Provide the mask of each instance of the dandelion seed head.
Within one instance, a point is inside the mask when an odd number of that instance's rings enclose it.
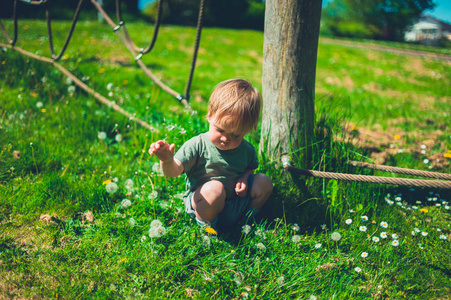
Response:
[[[114,194],[118,189],[118,188],[117,184],[113,182],[110,182],[106,184],[106,191],[110,194]]]
[[[132,179],[128,179],[125,181],[125,185],[128,190],[129,190],[133,189],[134,183]]]
[[[251,229],[252,229],[251,226],[246,224],[247,225],[242,226],[242,233],[246,235],[250,233]]]
[[[154,220],[150,223],[150,227],[153,228],[158,228],[163,226],[163,223],[157,219],[155,220]]]
[[[331,234],[331,238],[332,240],[337,242],[337,241],[341,240],[342,237],[340,233],[338,232],[334,232]]]
[[[121,202],[121,207],[124,209],[129,207],[133,204],[132,203],[129,199],[123,199]]]
[[[72,85],[70,85],[67,90],[69,90],[67,91],[71,94],[75,93],[76,89],[76,87]]]
[[[256,245],[257,249],[262,250],[266,249],[265,245],[263,243],[259,243]]]
[[[211,244],[211,240],[208,236],[204,235],[203,237],[203,241],[206,245],[210,245]]]
[[[115,137],[115,139],[117,142],[121,142],[123,138],[121,134],[117,134]]]
[[[130,218],[128,222],[128,226],[132,228],[136,225],[136,221],[132,218]]]
[[[293,223],[292,229],[293,231],[298,232],[300,229],[299,225],[295,223],[294,225]]]
[[[39,101],[39,102],[36,103],[36,107],[38,108],[42,108],[43,107],[43,103]]]
[[[149,194],[148,198],[151,199],[156,199],[158,196],[158,191],[154,190]]]
[[[276,281],[278,285],[283,285],[284,283],[284,278],[285,280],[284,276],[279,276],[281,277],[278,277]]]
[[[301,236],[299,235],[293,235],[292,238],[292,242],[297,243],[299,243],[301,240]]]
[[[107,136],[106,132],[100,131],[102,132],[98,132],[98,138],[101,140],[105,140]]]

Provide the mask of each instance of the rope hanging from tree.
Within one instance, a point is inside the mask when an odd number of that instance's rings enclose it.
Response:
[[[200,4],[195,43],[189,76],[186,85],[184,95],[175,91],[163,83],[141,60],[143,54],[149,53],[153,48],[157,38],[162,16],[162,0],[159,0],[158,7],[158,13],[153,36],[151,41],[148,47],[144,49],[136,47],[130,37],[123,21],[120,5],[122,1],[116,0],[116,11],[120,26],[116,25],[97,2],[96,0],[91,0],[92,4],[103,16],[107,22],[122,41],[146,75],[152,79],[161,89],[173,96],[183,104],[189,111],[194,112],[188,102],[200,41],[203,15],[204,0],[200,0]],[[0,44],[0,46],[14,50],[22,54],[44,62],[51,63],[74,81],[74,83],[103,103],[111,107],[122,114],[133,119],[142,126],[151,130],[156,131],[156,129],[145,122],[136,118],[108,99],[96,92],[85,84],[61,65],[56,63],[64,54],[73,35],[79,16],[83,0],[79,0],[77,8],[73,18],[70,30],[60,53],[55,55],[53,43],[53,36],[51,26],[51,19],[47,0],[20,0],[31,5],[38,5],[45,4],[47,27],[49,39],[49,44],[51,55],[51,59],[38,55],[32,53],[20,48],[14,47],[17,41],[18,33],[17,0],[14,0],[13,9],[14,37],[11,39],[0,19],[0,28],[10,45]],[[118,30],[122,29],[123,34]],[[139,52],[138,57],[136,52]]]
[[[361,175],[327,172],[302,169],[297,168],[291,165],[290,158],[286,156],[282,156],[282,161],[283,167],[290,172],[296,174],[318,178],[334,179],[339,180],[352,181],[373,183],[388,184],[405,186],[426,187],[446,189],[451,189],[451,181],[429,180],[417,179],[401,178],[385,177],[379,176]]]

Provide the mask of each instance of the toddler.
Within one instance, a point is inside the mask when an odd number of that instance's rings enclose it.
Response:
[[[254,170],[258,167],[258,160],[257,153],[252,144],[244,139],[245,134],[256,129],[261,109],[261,96],[257,89],[252,86],[250,82],[242,79],[230,79],[218,84],[209,99],[207,119],[209,126],[209,131],[192,138],[182,145],[175,155],[175,145],[161,140],[151,144],[149,151],[150,155],[154,154],[159,158],[162,170],[166,176],[175,177],[185,173],[187,191],[184,197],[186,212],[196,220],[198,224],[210,226],[216,229],[225,230],[245,216],[251,218],[255,216],[268,199],[273,189],[272,180],[266,174],[254,174]]]

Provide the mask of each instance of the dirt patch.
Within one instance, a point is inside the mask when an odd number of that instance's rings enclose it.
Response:
[[[391,157],[400,153],[407,153],[412,154],[413,158],[423,162],[427,168],[438,171],[449,168],[451,159],[446,157],[446,147],[445,143],[441,141],[445,133],[439,129],[432,132],[416,131],[404,132],[395,127],[390,127],[385,130],[379,125],[375,125],[370,129],[363,127],[358,127],[350,122],[344,129],[345,135],[344,140],[348,141],[357,146],[368,151],[369,157],[374,160],[374,163],[380,164],[384,164],[390,161]],[[403,118],[397,118],[390,121],[388,125],[391,126],[408,121]],[[441,149],[439,152],[433,149]]]

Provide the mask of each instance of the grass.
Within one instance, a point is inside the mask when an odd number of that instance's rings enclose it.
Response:
[[[180,195],[184,190],[184,179],[163,177],[146,151],[152,141],[164,138],[180,146],[187,139],[207,129],[205,119],[207,99],[215,84],[230,77],[248,77],[261,90],[262,32],[204,28],[190,103],[198,113],[192,116],[174,99],[160,90],[143,75],[108,26],[83,20],[78,26],[62,64],[98,91],[159,129],[159,133],[147,131],[80,91],[50,65],[34,61],[10,50],[0,50],[0,236],[0,295],[4,298],[51,298],[74,299],[98,298],[205,299],[326,299],[335,298],[449,299],[451,284],[449,191],[405,188],[329,180],[292,178],[262,155],[259,172],[266,172],[275,181],[275,193],[263,213],[264,222],[243,234],[241,224],[217,239],[208,238],[184,213]],[[451,66],[445,62],[334,45],[319,44],[316,105],[315,170],[395,176],[351,167],[345,163],[349,159],[380,162],[389,165],[449,173],[450,138]],[[183,91],[188,72],[195,31],[191,28],[165,26],[152,53],[144,57],[144,62],[174,89]],[[20,21],[18,46],[48,56],[45,22],[41,20]],[[127,26],[138,45],[147,45],[153,28],[142,23],[131,23]],[[61,47],[70,23],[54,22],[55,48]],[[160,220],[166,233],[159,237],[149,237],[150,222]],[[259,133],[246,137],[257,147],[259,142]],[[105,187],[116,182],[117,191],[109,193]],[[332,232],[339,232],[342,239],[332,240]],[[11,31],[11,22],[6,22],[7,29]],[[127,208],[124,199],[132,201]]]

